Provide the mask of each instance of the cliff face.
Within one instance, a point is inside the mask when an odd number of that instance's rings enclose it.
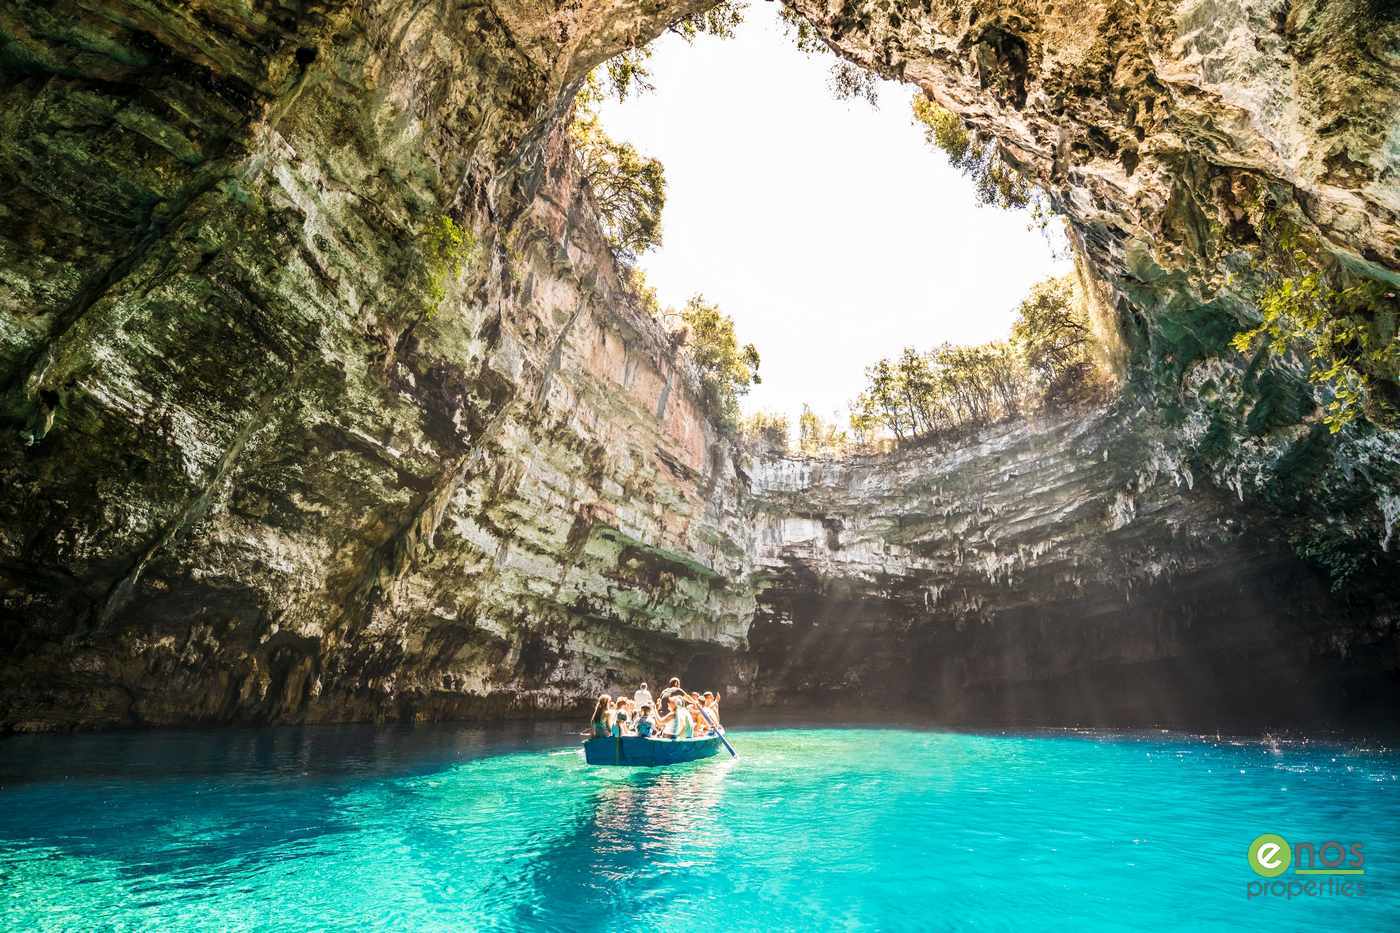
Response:
[[[1247,270],[1251,248],[1238,220],[1212,221],[1246,177],[1287,195],[1335,251],[1379,276],[1396,269],[1393,27],[1377,12],[1366,29],[1340,30],[1338,7],[1294,5],[1281,20],[1231,6],[1052,4],[1018,12],[991,3],[803,10],[849,56],[916,79],[1007,141],[1061,200],[1104,287],[1101,305],[1153,414],[1127,404],[1091,419],[1009,428],[967,452],[838,465],[740,463],[697,404],[693,379],[660,329],[625,297],[559,125],[576,82],[595,64],[703,3],[549,8],[524,3],[16,2],[0,12],[0,427],[0,730],[160,723],[486,716],[569,710],[589,691],[673,672],[729,681],[738,699],[779,703],[819,694],[920,700],[946,715],[1081,716],[1113,678],[1177,663],[1162,692],[1230,671],[1210,664],[1302,634],[1260,665],[1268,673],[1375,685],[1396,665],[1385,594],[1343,608],[1280,539],[1321,513],[1372,562],[1394,516],[1395,445],[1384,432],[1319,435],[1295,372],[1280,369],[1268,394],[1220,349],[1253,306],[1248,275],[1218,283],[1211,270]],[[1037,707],[1033,683],[1079,683]],[[1275,418],[1254,415],[1263,396],[1295,399]],[[1235,492],[1271,508],[1244,511]]]
[[[1340,270],[1340,279],[1377,287],[1376,318],[1394,320],[1400,305],[1400,8],[1378,0],[1183,0],[1137,3],[1114,0],[939,0],[918,4],[793,2],[837,52],[866,67],[917,84],[989,140],[1051,199],[1065,217],[1098,288],[1105,332],[1123,337],[1114,350],[1134,386],[1174,429],[1173,455],[1194,462],[1201,477],[1268,506],[1285,519],[1297,547],[1344,579],[1390,561],[1384,549],[1400,509],[1400,441],[1393,413],[1333,434],[1319,423],[1330,393],[1310,383],[1298,354],[1280,359],[1243,356],[1228,346],[1233,335],[1260,322],[1259,302],[1301,243],[1315,264]],[[1394,407],[1400,374],[1391,363],[1375,394]],[[1377,343],[1394,342],[1394,329],[1380,326]]]
[[[424,4],[18,4],[0,14],[5,70],[1,237],[5,443],[0,450],[0,571],[4,584],[0,720],[12,728],[157,722],[480,715],[565,706],[615,672],[674,657],[686,639],[738,645],[752,613],[753,595],[738,587],[733,466],[659,328],[629,307],[556,123],[569,85],[599,59],[662,20]],[[447,262],[440,236],[453,216],[475,243]]]
[[[1329,593],[1325,575],[1299,561],[1276,522],[1195,478],[1191,466],[1170,456],[1171,435],[1144,412],[1125,411],[1119,406],[1001,427],[955,450],[913,450],[896,456],[835,463],[796,459],[770,459],[753,470],[761,591],[747,658],[753,699],[766,705],[896,708],[957,722],[1131,725],[1149,723],[1205,728],[1336,720],[1362,706],[1381,710],[1394,698],[1396,611],[1388,600],[1339,600]]]

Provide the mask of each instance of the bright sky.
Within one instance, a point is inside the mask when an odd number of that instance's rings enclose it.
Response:
[[[970,182],[925,143],[908,110],[912,88],[883,82],[878,111],[863,101],[838,101],[827,88],[831,59],[804,56],[783,32],[775,3],[754,2],[734,40],[703,37],[691,45],[670,34],[656,42],[650,65],[655,91],[604,104],[600,118],[609,133],[664,163],[668,185],[661,246],[639,261],[663,303],[678,307],[699,291],[734,319],[741,340],[758,345],[762,380],[744,400],[746,414],[760,408],[787,413],[794,427],[803,402],[845,424],[848,404],[862,389],[865,366],[910,344],[924,350],[941,342],[973,343],[1006,336],[1017,304],[1035,281],[1069,269],[1039,232],[1029,231],[1027,215],[977,205]]]

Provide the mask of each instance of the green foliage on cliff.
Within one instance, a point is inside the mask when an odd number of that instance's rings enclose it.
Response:
[[[842,100],[863,100],[871,106],[878,107],[878,80],[875,74],[841,58],[832,64],[828,80],[828,88],[835,97]]]
[[[748,392],[751,386],[761,382],[758,371],[760,363],[759,353],[753,344],[741,345],[738,341],[733,320],[697,294],[682,308],[681,317],[685,327],[683,342],[700,373],[704,401],[720,426],[730,430],[737,430],[740,425],[739,398]]]
[[[1396,340],[1400,309],[1395,289],[1373,280],[1354,281],[1342,268],[1326,264],[1319,248],[1292,224],[1266,213],[1258,224],[1271,255],[1273,273],[1258,303],[1260,323],[1236,335],[1231,343],[1241,353],[1255,352],[1281,358],[1294,353],[1308,361],[1308,379],[1326,391],[1323,420],[1333,434],[1362,416],[1381,424],[1395,424],[1397,417],[1394,399],[1400,376],[1400,341]]]
[[[474,254],[476,242],[471,233],[463,229],[449,216],[441,214],[429,228],[423,239],[422,249],[427,280],[424,314],[429,321],[435,316],[446,296],[449,283],[459,276]]]
[[[793,41],[799,51],[810,56],[831,59],[828,87],[835,98],[843,100],[862,99],[872,106],[878,106],[877,76],[870,71],[835,55],[808,21],[789,7],[784,6],[779,8],[779,16],[785,31]]]
[[[996,144],[980,139],[965,126],[959,117],[923,94],[913,97],[912,111],[915,122],[921,126],[930,145],[946,154],[952,166],[967,175],[973,182],[977,197],[981,203],[1008,209],[1028,208],[1037,205],[1036,190],[1019,171],[1004,160]]]
[[[1321,527],[1312,527],[1295,531],[1288,536],[1296,554],[1319,565],[1328,575],[1331,590],[1335,593],[1345,593],[1350,586],[1364,578],[1366,572],[1373,570],[1378,560],[1376,550],[1369,540],[1362,540],[1342,529]]]
[[[779,454],[786,453],[788,449],[790,429],[790,424],[787,416],[779,413],[759,411],[741,421],[739,432],[741,438],[745,443],[755,446],[760,446]]]
[[[625,50],[599,66],[586,78],[575,96],[569,134],[598,210],[603,233],[616,257],[625,265],[661,243],[661,218],[666,200],[665,170],[660,161],[641,154],[630,143],[613,139],[603,130],[596,110],[607,92],[624,101],[630,94],[653,90],[647,65],[651,52],[648,46]],[[690,42],[704,34],[729,39],[743,19],[743,4],[727,0],[705,11],[682,17],[668,24],[667,29]]]
[[[848,433],[840,429],[835,422],[828,421],[813,411],[809,405],[804,404],[799,419],[799,431],[798,448],[801,453],[808,456],[837,457],[845,455],[850,447],[850,439]]]
[[[1038,283],[1019,308],[1011,339],[970,346],[945,344],[925,353],[907,347],[897,358],[880,360],[866,370],[867,387],[852,405],[851,425],[858,438],[867,443],[886,432],[902,443],[993,423],[1033,408],[1075,401],[1091,394],[1098,381],[1090,356],[1091,341],[1086,303],[1071,275]]]
[[[612,139],[602,127],[595,109],[602,95],[597,77],[590,77],[577,94],[569,131],[573,147],[596,206],[603,234],[615,256],[622,262],[629,263],[661,243],[661,219],[666,197],[665,169],[659,161],[642,155],[631,144]]]
[[[733,37],[738,26],[743,23],[746,5],[744,0],[724,0],[704,11],[688,15],[668,26],[668,30],[689,41],[704,36],[710,36],[727,39]]]
[[[649,91],[655,88],[650,82],[651,74],[647,66],[652,51],[648,45],[623,51],[602,64],[592,77],[600,84],[605,80],[611,92],[620,100],[624,100],[632,93]],[[690,42],[702,36],[711,36],[719,38],[732,38],[736,29],[743,21],[745,5],[737,0],[724,0],[707,10],[678,18],[667,25],[666,30]]]
[[[783,5],[778,12],[785,31],[792,39],[798,50],[807,55],[832,54],[830,49],[821,38],[816,29],[803,17],[790,7]]]
[[[623,285],[626,292],[638,309],[655,318],[662,318],[666,313],[663,309],[656,290],[649,283],[640,267],[628,265],[623,267]]]

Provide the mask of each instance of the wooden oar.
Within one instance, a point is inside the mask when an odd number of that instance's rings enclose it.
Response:
[[[718,725],[710,716],[703,706],[697,704],[697,708],[699,712],[733,757],[737,758],[737,753],[724,735],[719,729]]]

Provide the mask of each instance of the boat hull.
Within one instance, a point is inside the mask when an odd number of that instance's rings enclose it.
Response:
[[[587,740],[583,744],[587,763],[591,765],[662,766],[713,757],[720,748],[720,739],[716,736],[693,739],[655,739],[629,736],[625,737],[598,737]]]

